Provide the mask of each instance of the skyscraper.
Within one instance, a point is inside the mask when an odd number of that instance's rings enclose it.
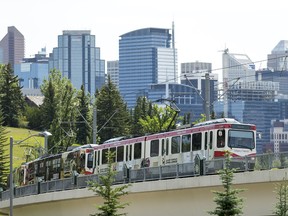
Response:
[[[119,87],[119,61],[117,60],[113,61],[107,61],[107,75],[109,75],[111,79],[111,81],[115,84],[118,89]]]
[[[280,71],[284,70],[287,71],[288,69],[287,57],[288,53],[288,40],[282,40],[278,42],[278,43],[271,52],[271,54],[268,54],[268,58],[267,65],[268,69],[275,71]]]
[[[143,96],[145,89],[147,90],[148,86],[152,84],[158,84],[168,82],[173,83],[177,82],[177,54],[172,42],[172,37],[168,29],[154,28],[145,28],[126,33],[120,36],[119,45],[119,88],[120,92],[127,104],[130,108],[135,105],[138,96]]]
[[[10,63],[12,67],[13,68],[14,68],[14,64],[20,63],[24,57],[25,55],[25,42],[24,37],[21,33],[21,32],[17,30],[15,26],[12,26],[8,27],[8,32],[0,42],[0,63],[6,64]]]
[[[100,59],[100,48],[96,47],[95,36],[90,34],[90,31],[72,30],[74,31],[63,31],[63,35],[58,35],[58,47],[54,48],[52,54],[50,54],[49,63],[49,68],[50,70],[54,68],[60,70],[63,76],[64,76],[71,80],[72,83],[75,88],[80,89],[82,84],[84,84],[85,90],[93,94],[95,93],[96,89],[99,89],[105,82],[105,61]]]

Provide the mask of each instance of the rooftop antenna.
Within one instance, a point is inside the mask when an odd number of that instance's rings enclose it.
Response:
[[[173,58],[174,74],[174,82],[177,83],[177,79],[176,68],[176,61],[175,46],[175,37],[174,24],[174,20],[172,23],[172,42],[173,54]]]

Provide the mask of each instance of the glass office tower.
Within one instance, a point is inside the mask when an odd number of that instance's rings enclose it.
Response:
[[[97,88],[98,90],[105,82],[105,61],[100,59],[100,48],[96,47],[95,36],[90,34],[90,31],[73,30],[75,31],[63,31],[63,35],[58,35],[58,47],[53,49],[53,53],[50,54],[49,65],[50,70],[54,68],[60,70],[64,76],[71,80],[72,83],[75,88],[79,89],[83,83],[86,89],[84,90],[94,94]]]
[[[128,108],[134,108],[138,96],[143,96],[144,93],[151,84],[157,84],[169,82],[169,83],[173,83],[177,82],[177,54],[175,49],[172,45],[172,37],[168,29],[152,28],[144,28],[127,33],[120,36],[119,45],[119,89],[123,98],[127,103]]]

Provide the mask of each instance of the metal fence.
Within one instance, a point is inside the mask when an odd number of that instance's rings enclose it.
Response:
[[[116,173],[114,183],[118,184],[159,180],[190,177],[202,175],[210,175],[217,174],[217,172],[225,167],[225,158],[207,161],[204,159],[198,160],[192,163],[174,164],[156,167],[149,167],[136,170],[125,170]],[[96,182],[100,183],[100,175],[80,175],[74,177],[44,182],[37,182],[39,183],[14,188],[14,198],[45,193],[84,188],[89,187],[89,182]],[[269,170],[275,168],[288,168],[288,152],[274,154],[272,153],[258,155],[254,157],[247,157],[231,158],[230,166],[235,169],[236,172],[241,172],[257,170]],[[8,190],[0,193],[0,201],[10,199],[10,191]]]

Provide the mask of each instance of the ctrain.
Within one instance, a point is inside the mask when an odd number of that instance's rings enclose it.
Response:
[[[256,164],[252,161],[256,155],[256,126],[253,124],[245,124],[231,118],[220,118],[199,123],[192,125],[185,125],[170,131],[136,137],[119,137],[108,140],[101,144],[89,144],[81,146],[69,151],[53,155],[44,156],[21,165],[14,173],[14,182],[16,186],[20,186],[37,183],[37,182],[68,178],[73,176],[80,175],[102,174],[106,172],[108,168],[107,151],[115,152],[115,156],[114,160],[115,164],[114,169],[117,171],[123,171],[124,169],[137,170],[144,168],[157,167],[176,164],[193,163],[197,166],[196,160],[201,160],[212,161],[208,165],[207,169],[219,169],[219,164],[212,162],[219,158],[223,158],[226,151],[229,151],[232,158],[239,162],[243,162],[243,158],[249,158],[251,165]],[[190,169],[199,169],[199,167],[195,166]]]

